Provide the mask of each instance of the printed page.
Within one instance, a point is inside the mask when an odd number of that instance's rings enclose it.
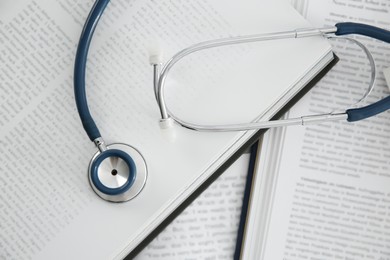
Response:
[[[87,95],[91,111],[107,143],[127,143],[138,149],[145,158],[148,169],[148,180],[142,193],[131,202],[119,204],[107,203],[96,196],[89,185],[87,175],[88,163],[96,150],[83,131],[76,110],[73,91],[73,66],[76,47],[85,20],[94,1],[64,0],[1,0],[0,5],[0,186],[0,258],[31,259],[96,259],[121,258],[127,254],[194,190],[222,164],[251,136],[254,132],[224,133],[201,133],[178,127],[174,128],[173,135],[167,135],[158,126],[159,113],[152,88],[152,71],[149,61],[148,47],[158,42],[166,60],[175,52],[195,42],[241,34],[240,27],[247,33],[287,30],[294,26],[303,26],[308,24],[285,5],[266,3],[266,9],[262,9],[263,3],[248,0],[248,6],[234,1],[166,1],[135,1],[123,0],[111,1],[98,26],[89,53],[87,71]],[[180,63],[167,81],[166,95],[170,109],[189,120],[199,121],[251,120],[260,115],[271,101],[302,78],[302,73],[317,64],[329,52],[329,45],[318,37],[311,39],[302,39],[303,45],[294,42],[287,51],[282,44],[272,44],[271,51],[254,45],[226,48],[192,57]],[[272,70],[261,78],[266,87],[271,79],[274,86],[255,99],[264,98],[263,102],[232,102],[235,93],[224,90],[233,89],[242,99],[245,92],[253,100],[250,88],[260,92],[257,77],[249,86],[249,72],[266,70],[269,66]],[[280,63],[274,58],[281,56],[289,54],[296,65],[283,77],[276,77]],[[289,23],[267,11],[272,7],[283,12],[283,16]],[[235,9],[245,11],[245,19],[238,21]],[[299,51],[291,53],[291,49],[306,50],[308,55],[300,59]],[[242,70],[235,70],[234,64],[240,66]],[[265,62],[257,68],[259,60]],[[246,106],[247,112],[239,113]],[[258,50],[254,56],[250,50]],[[203,99],[207,93],[213,96]],[[256,56],[262,59],[249,60]]]
[[[244,154],[231,166],[205,191],[186,209],[135,258],[139,260],[157,259],[161,260],[182,259],[232,259],[234,253],[244,191],[249,163],[250,153]]]
[[[0,123],[0,153],[1,207],[0,258],[24,259],[28,258],[105,259],[113,257],[144,227],[127,223],[129,219],[135,224],[144,218],[143,210],[153,214],[163,205],[162,201],[147,199],[147,208],[138,201],[121,204],[110,204],[99,199],[90,188],[87,177],[88,163],[95,150],[82,129],[75,107],[72,86],[73,64],[77,42],[85,19],[94,1],[1,1],[0,8],[0,94],[1,98]],[[142,1],[111,1],[97,29],[91,48],[88,65],[87,86],[91,110],[107,142],[125,142],[142,149],[149,169],[149,181],[143,193],[155,189],[157,182],[165,185],[158,198],[167,198],[167,193],[176,192],[167,181],[153,178],[154,173],[169,179],[169,171],[165,167],[174,163],[164,158],[172,149],[158,128],[158,113],[152,89],[152,77],[147,48],[148,38],[164,35],[168,38],[180,35],[179,41],[184,45],[227,31],[228,24],[221,15],[209,16],[197,7],[212,10],[205,2],[195,5],[182,1],[167,7],[164,3],[155,3],[154,8],[150,8],[151,3]],[[196,169],[194,157],[207,159],[200,164],[206,165],[215,156],[213,148],[203,152],[190,142],[180,142],[175,149],[190,156],[182,161],[188,169]],[[145,20],[159,10],[167,15],[160,19],[168,31],[159,31],[155,25],[148,28]],[[234,134],[214,138],[221,150],[225,149],[227,139],[234,139]],[[188,28],[191,23],[197,24],[201,19],[206,29],[196,34]],[[160,171],[156,171],[150,161],[158,155],[166,162],[160,164]],[[187,20],[182,26],[175,26],[170,15],[176,15],[177,20]],[[168,53],[179,46],[163,47]],[[183,172],[178,178],[189,178]],[[189,9],[192,13],[191,17],[186,16]],[[182,158],[176,153],[172,158]],[[202,139],[200,134],[193,139]]]
[[[278,182],[274,196],[271,218],[264,252],[257,252],[265,259],[390,259],[390,113],[386,112],[378,116],[364,121],[354,123],[340,122],[300,127],[290,127],[286,129],[284,147],[280,162]],[[345,108],[354,103],[363,95],[369,82],[370,68],[363,52],[356,46],[344,40],[332,40],[332,44],[341,61],[337,65],[290,113],[290,117],[312,114],[325,113],[340,108]],[[338,22],[348,21],[366,23],[390,29],[390,2],[383,0],[376,1],[306,1],[302,9],[310,22],[319,27],[333,25]],[[383,74],[384,69],[390,67],[390,45],[364,37],[355,37],[370,49],[377,63],[378,76],[375,89],[364,104],[368,104],[389,95],[389,89],[386,85]]]

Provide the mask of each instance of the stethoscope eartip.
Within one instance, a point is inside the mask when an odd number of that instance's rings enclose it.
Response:
[[[162,64],[163,60],[163,58],[162,54],[152,54],[154,55],[150,55],[149,58],[149,62],[151,65],[155,65]]]
[[[159,124],[161,131],[162,138],[170,143],[173,143],[176,139],[176,135],[175,126],[174,128],[175,123],[173,119],[171,118],[167,118],[169,119],[161,119],[159,122]]]
[[[148,48],[149,58],[149,62],[151,65],[155,65],[162,64],[163,60],[163,55],[161,50],[158,44],[156,43],[157,44],[150,45]]]
[[[172,128],[174,125],[174,121],[173,119],[169,117],[170,118],[164,119],[160,119],[159,122],[160,129],[164,129],[163,130]]]

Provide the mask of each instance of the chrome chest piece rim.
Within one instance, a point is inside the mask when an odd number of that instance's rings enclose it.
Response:
[[[101,152],[97,152],[93,157],[90,162],[88,170],[88,176],[91,187],[98,196],[107,201],[114,202],[124,202],[135,198],[141,191],[145,185],[147,177],[147,167],[144,159],[138,150],[128,145],[117,143],[107,146],[107,151]]]

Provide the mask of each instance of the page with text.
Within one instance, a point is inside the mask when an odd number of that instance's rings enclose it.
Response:
[[[290,127],[285,130],[284,147],[280,160],[278,177],[264,252],[259,252],[264,259],[390,259],[390,113],[386,112],[367,120],[353,123],[342,122],[326,123],[301,127]],[[367,58],[360,48],[342,39],[331,39],[334,50],[340,59],[335,68],[289,112],[290,117],[330,112],[354,104],[365,92],[369,82],[370,70]],[[306,18],[318,27],[331,26],[338,22],[353,22],[366,23],[390,30],[390,2],[385,0],[376,1],[307,1],[300,5]],[[376,60],[378,73],[375,89],[368,99],[360,106],[369,104],[389,95],[390,91],[385,82],[383,71],[390,66],[390,45],[366,37],[354,36],[369,48]]]
[[[249,165],[250,153],[244,154],[233,164],[206,190],[193,202],[144,249],[136,258],[138,260],[148,260],[157,259],[161,260],[186,259],[224,259],[229,260],[233,258],[242,203],[247,174]]]

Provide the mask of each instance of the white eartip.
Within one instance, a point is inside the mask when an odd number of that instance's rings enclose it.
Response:
[[[162,138],[171,143],[175,142],[176,136],[176,132],[174,126],[174,120],[171,118],[167,118],[169,119],[161,119],[159,122],[159,123],[161,130]]]
[[[165,119],[160,119],[159,124],[161,129],[168,129],[174,126],[174,120],[172,118],[169,118]]]
[[[163,59],[163,56],[158,43],[157,44],[158,40],[157,42],[156,40],[151,42],[155,43],[148,46],[149,57],[149,61],[151,65],[161,64]]]
[[[149,61],[151,65],[154,65],[161,64],[163,59],[162,60],[162,55],[160,54],[154,54],[149,56]]]
[[[390,67],[385,69],[384,68],[383,72],[387,85],[390,91]]]

